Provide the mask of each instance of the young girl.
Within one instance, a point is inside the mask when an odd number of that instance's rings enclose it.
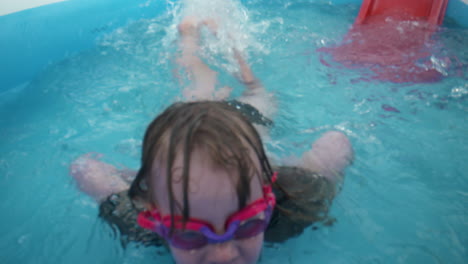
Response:
[[[221,95],[215,93],[216,75],[196,54],[200,27],[210,25],[207,21],[198,22],[188,18],[178,26],[181,37],[181,56],[179,63],[186,68],[193,85],[186,90],[191,102],[177,103],[170,106],[149,125],[144,136],[140,170],[136,173],[126,170],[119,170],[100,161],[88,154],[77,159],[71,166],[71,173],[77,181],[79,188],[100,202],[100,216],[117,227],[126,239],[150,245],[168,245],[176,263],[256,263],[260,254],[263,241],[280,242],[297,235],[314,222],[327,220],[327,212],[341,182],[344,169],[352,161],[352,149],[346,136],[338,132],[327,132],[298,160],[296,166],[272,166],[265,153],[258,128],[272,126],[270,116],[272,108],[271,98],[260,84],[238,52],[233,52],[240,67],[240,78],[248,90],[237,100],[227,101],[213,101]],[[221,99],[230,93],[224,93]]]

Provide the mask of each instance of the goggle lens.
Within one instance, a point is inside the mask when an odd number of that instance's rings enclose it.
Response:
[[[204,246],[208,243],[208,239],[201,233],[196,231],[184,231],[176,230],[169,240],[172,246],[176,247],[177,248],[187,250],[191,250],[203,247]]]
[[[257,235],[261,233],[266,229],[267,225],[267,221],[264,219],[254,219],[246,222],[238,227],[237,231],[235,232],[234,237],[236,239],[245,239],[256,236]]]

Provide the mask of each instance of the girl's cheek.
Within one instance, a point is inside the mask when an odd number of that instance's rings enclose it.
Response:
[[[263,244],[264,236],[265,235],[261,234],[255,237],[243,240],[238,241],[238,245],[240,249],[242,255],[244,259],[244,263],[253,264],[257,263],[258,259],[259,259]]]

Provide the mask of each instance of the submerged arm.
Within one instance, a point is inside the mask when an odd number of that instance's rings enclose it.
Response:
[[[239,66],[240,71],[237,78],[246,88],[238,100],[244,103],[250,104],[259,110],[265,117],[271,118],[276,112],[276,100],[272,94],[268,93],[258,78],[254,74],[251,68],[240,53],[240,52],[234,49],[234,56]]]

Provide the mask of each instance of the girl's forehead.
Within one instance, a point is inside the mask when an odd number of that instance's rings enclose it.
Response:
[[[200,218],[212,222],[215,226],[219,223],[223,226],[227,217],[238,210],[238,197],[236,187],[239,176],[239,170],[235,168],[228,169],[214,164],[205,151],[195,151],[192,155],[190,162],[188,189],[187,193],[190,210],[190,217]],[[178,155],[175,160],[172,170],[172,186],[176,203],[176,214],[180,214],[183,207],[183,199],[184,195],[183,188],[183,160],[182,155]],[[169,192],[166,171],[164,166],[159,166],[160,170],[158,173],[160,174],[153,187],[157,190],[154,194],[158,205],[158,209],[164,214],[169,214]],[[262,197],[261,181],[260,176],[255,173],[255,175],[248,175],[250,179],[250,190],[251,194],[247,202],[248,203]],[[259,172],[259,167],[254,170]]]
[[[239,178],[239,168],[232,164],[218,164],[214,161],[215,157],[203,148],[196,148],[188,158],[189,160],[189,177],[195,184],[200,181],[202,176],[210,176],[220,177],[218,175],[225,174],[234,186]],[[167,179],[168,165],[166,157],[156,157],[153,162],[152,166],[151,177],[153,182],[164,183],[167,187]],[[249,161],[250,166],[248,175],[242,175],[251,178],[258,178],[261,182],[262,171],[259,158],[252,149],[243,157],[244,161]],[[175,184],[183,180],[184,164],[184,155],[180,148],[176,155],[175,155],[171,170],[172,176],[172,184]],[[217,174],[206,173],[206,170],[217,171]]]

